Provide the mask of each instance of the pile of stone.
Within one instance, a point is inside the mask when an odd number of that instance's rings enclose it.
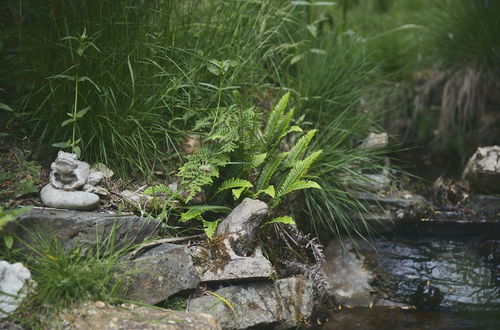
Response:
[[[264,202],[246,198],[220,224],[212,240],[206,245],[190,246],[184,244],[160,243],[166,240],[158,239],[160,223],[154,219],[127,215],[117,215],[69,210],[35,208],[7,225],[5,229],[7,233],[20,237],[22,241],[36,243],[31,234],[55,236],[67,250],[77,246],[86,249],[95,248],[104,237],[113,237],[115,246],[122,247],[147,241],[146,248],[135,251],[117,267],[116,272],[125,276],[123,298],[129,300],[152,305],[161,304],[174,295],[183,294],[195,295],[188,301],[187,312],[177,313],[171,311],[158,312],[148,309],[125,310],[106,305],[92,304],[81,307],[83,311],[91,309],[92,313],[77,313],[66,311],[61,319],[72,324],[86,323],[79,318],[90,318],[105,325],[110,322],[116,325],[127,324],[141,324],[141,329],[182,329],[178,320],[192,320],[191,328],[226,329],[244,329],[250,327],[271,326],[281,328],[297,327],[311,315],[313,307],[313,283],[300,275],[275,281],[270,280],[274,273],[272,265],[262,254],[256,243],[257,232],[269,209]],[[166,316],[178,321],[174,324],[167,322],[160,327],[154,320]],[[139,312],[145,316],[136,320],[132,315]],[[200,287],[215,289],[200,292]],[[150,240],[160,242],[155,246]]]

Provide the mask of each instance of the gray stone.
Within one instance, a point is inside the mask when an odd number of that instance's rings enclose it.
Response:
[[[62,312],[52,323],[49,328],[52,329],[64,329],[93,330],[97,329],[108,330],[176,330],[192,329],[195,330],[201,329],[214,330],[221,330],[220,326],[214,317],[208,314],[193,312],[178,311],[142,306],[138,306],[131,304],[125,304],[118,306],[113,306],[100,302],[88,302],[74,308],[70,308]]]
[[[202,282],[223,281],[251,280],[264,279],[269,279],[273,274],[273,268],[271,263],[263,256],[260,248],[256,248],[253,254],[248,257],[241,257],[236,255],[231,249],[226,247],[226,257],[222,257],[219,250],[218,258],[204,258],[210,255],[210,251],[199,247],[193,254],[204,257],[198,257],[197,268],[201,275]],[[201,248],[206,251],[200,251]],[[227,244],[228,241],[223,242]],[[216,247],[220,249],[224,248]]]
[[[52,184],[49,183],[41,190],[40,195],[43,204],[49,207],[59,208],[63,209],[80,210],[87,211],[96,209],[99,204],[99,196],[96,194],[84,191],[67,191],[59,189],[54,188]]]
[[[491,146],[487,147],[479,148],[469,160],[466,165],[465,169],[463,173],[463,178],[469,182],[471,191],[483,193],[500,193],[500,146]]]
[[[199,276],[193,264],[190,253],[185,245],[178,245],[165,243],[148,251],[138,258],[125,264],[123,268],[118,269],[119,272],[124,271],[128,274],[125,283],[127,287],[124,298],[131,300],[153,305],[162,302],[172,295],[185,290],[197,288],[200,282]]]
[[[34,286],[31,280],[31,274],[29,270],[20,263],[11,264],[6,261],[0,260],[0,318],[5,318],[17,309],[23,300],[27,296],[30,286]]]
[[[394,220],[419,220],[427,211],[430,205],[430,204],[424,197],[417,194],[402,191],[400,192],[395,192],[387,196],[382,196],[378,194],[364,192],[351,192],[355,197],[366,202],[376,208],[380,209],[380,208],[391,213]]]
[[[256,236],[260,225],[267,215],[268,209],[267,204],[261,201],[248,198],[245,198],[218,226],[214,236],[223,238],[229,240],[232,249],[238,256],[245,256],[251,253],[255,245]]]
[[[66,250],[77,246],[88,248],[93,248],[111,236],[114,240],[115,248],[119,249],[128,245],[141,243],[146,239],[158,237],[160,222],[151,218],[138,217],[134,215],[117,215],[101,213],[51,209],[34,208],[28,212],[22,215],[15,221],[8,223],[4,229],[6,233],[18,237],[23,241],[36,246],[40,239],[35,236],[39,236],[46,240],[50,240],[54,237],[58,239]],[[19,245],[20,240],[15,240],[15,244]]]
[[[313,283],[301,276],[278,280],[274,282],[259,282],[226,287],[215,291],[216,295],[226,300],[233,307],[234,311],[221,299],[211,294],[193,299],[188,302],[188,311],[203,312],[213,315],[224,329],[240,329],[270,327],[277,329],[286,329],[300,326],[312,313],[313,305]]]

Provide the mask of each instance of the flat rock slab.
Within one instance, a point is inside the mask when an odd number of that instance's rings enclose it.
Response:
[[[201,279],[203,282],[218,281],[228,281],[265,279],[269,279],[273,274],[273,267],[269,260],[262,256],[258,257],[236,257],[230,260],[222,267],[218,266],[216,263],[210,268],[203,272]]]
[[[131,300],[153,305],[162,302],[172,295],[185,290],[197,288],[200,282],[199,276],[193,264],[190,253],[185,245],[178,245],[166,243],[154,248],[132,261],[126,263],[124,271],[130,274],[126,280],[127,289],[124,298]]]
[[[215,291],[216,295],[225,299],[234,309],[234,313],[228,305],[214,295],[209,295],[196,298],[188,302],[188,311],[203,312],[213,315],[224,329],[238,329],[270,327],[276,329],[284,329],[297,327],[310,316],[313,308],[313,283],[302,276],[298,276],[279,280],[275,282],[259,282],[226,287]]]
[[[53,209],[34,208],[6,225],[5,232],[35,246],[40,239],[50,240],[55,237],[59,240],[65,249],[70,249],[77,246],[87,248],[92,248],[103,243],[106,238],[113,237],[116,249],[132,244],[142,243],[145,239],[157,238],[160,224],[156,219],[139,217],[132,215],[116,215],[101,213]],[[19,240],[15,240],[15,244],[19,244]]]
[[[78,307],[66,310],[60,314],[56,321],[51,325],[50,329],[64,329],[93,330],[97,329],[108,330],[176,330],[191,329],[196,330],[200,329],[215,330],[220,330],[221,328],[213,316],[202,313],[178,311],[138,306],[128,304],[119,306],[111,306],[102,302],[88,302]]]

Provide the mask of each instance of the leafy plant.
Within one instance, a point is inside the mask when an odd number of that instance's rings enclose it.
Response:
[[[39,232],[32,233],[33,238],[29,243],[21,241],[21,245],[25,248],[23,254],[16,257],[16,261],[21,261],[32,272],[33,280],[37,283],[36,290],[26,300],[14,317],[31,328],[47,328],[52,315],[69,306],[76,303],[91,300],[115,303],[120,299],[124,284],[122,274],[116,270],[121,266],[123,256],[131,246],[115,249],[114,229],[110,236],[100,238],[95,248],[86,250],[76,247],[70,250],[63,247],[58,239]]]
[[[11,249],[14,242],[14,238],[10,235],[1,232],[3,228],[8,222],[15,220],[16,218],[32,209],[31,206],[5,210],[1,205],[0,208],[0,232],[3,239],[4,244],[7,249]]]
[[[99,52],[99,50],[93,41],[93,37],[87,35],[85,28],[82,33],[76,37],[72,36],[68,36],[61,39],[61,41],[68,41],[70,45],[70,50],[71,54],[76,53],[76,63],[62,73],[50,77],[47,79],[63,79],[71,81],[74,81],[74,99],[72,107],[72,112],[67,114],[70,118],[65,120],[61,123],[61,127],[64,127],[72,123],[72,132],[71,139],[64,142],[53,143],[53,146],[60,148],[69,148],[79,157],[81,154],[81,149],[78,144],[81,142],[81,138],[77,138],[77,121],[86,115],[90,109],[90,105],[82,109],[78,110],[78,102],[80,97],[79,90],[79,85],[81,82],[88,81],[95,87],[98,92],[101,92],[100,88],[88,77],[80,75],[79,69],[81,60],[88,48],[93,48]],[[74,51],[71,40],[77,43],[77,47]],[[74,71],[74,75],[68,75],[69,71]]]

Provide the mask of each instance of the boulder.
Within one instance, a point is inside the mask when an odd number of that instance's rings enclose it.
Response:
[[[185,245],[170,244],[166,243],[152,249],[148,251],[136,259],[126,263],[117,271],[124,271],[128,274],[125,282],[127,287],[124,298],[131,300],[153,305],[162,302],[172,295],[185,290],[197,288],[200,282],[199,276],[193,264],[190,253]]]
[[[19,306],[28,293],[29,288],[32,284],[30,271],[20,263],[11,264],[6,261],[0,260],[0,318],[4,318],[8,317],[10,313],[14,312]]]
[[[193,299],[188,302],[188,311],[203,312],[213,315],[224,329],[233,329],[262,328],[267,327],[277,329],[284,329],[298,327],[311,315],[313,307],[313,283],[301,276],[291,277],[273,282],[259,282],[226,287],[218,290],[211,294]]]
[[[124,304],[120,306],[113,306],[100,302],[88,302],[79,306],[65,310],[56,318],[50,326],[51,329],[71,329],[86,330],[103,329],[116,330],[120,329],[135,330],[178,330],[191,329],[196,330],[200,329],[215,330],[220,330],[221,328],[216,320],[213,316],[204,313],[192,312],[178,311],[142,306],[138,306],[131,304]]]
[[[54,209],[35,208],[22,215],[18,219],[7,224],[3,229],[6,233],[21,239],[14,242],[18,245],[21,240],[35,247],[42,239],[49,240],[55,237],[60,241],[64,248],[69,250],[76,246],[84,248],[93,248],[102,243],[111,236],[114,240],[115,248],[119,249],[129,245],[141,243],[146,239],[157,237],[160,225],[160,221],[150,218],[140,217],[133,215],[122,215]]]
[[[229,240],[231,248],[238,256],[245,256],[251,253],[255,245],[256,236],[260,225],[267,215],[268,209],[267,204],[259,200],[245,198],[217,227],[214,237],[220,237]]]
[[[482,193],[500,193],[500,146],[479,147],[467,163],[462,177],[469,182],[471,191]]]
[[[42,188],[40,195],[43,204],[49,207],[74,210],[93,210],[97,208],[99,204],[99,196],[93,193],[84,191],[68,191],[57,189],[50,183]]]

